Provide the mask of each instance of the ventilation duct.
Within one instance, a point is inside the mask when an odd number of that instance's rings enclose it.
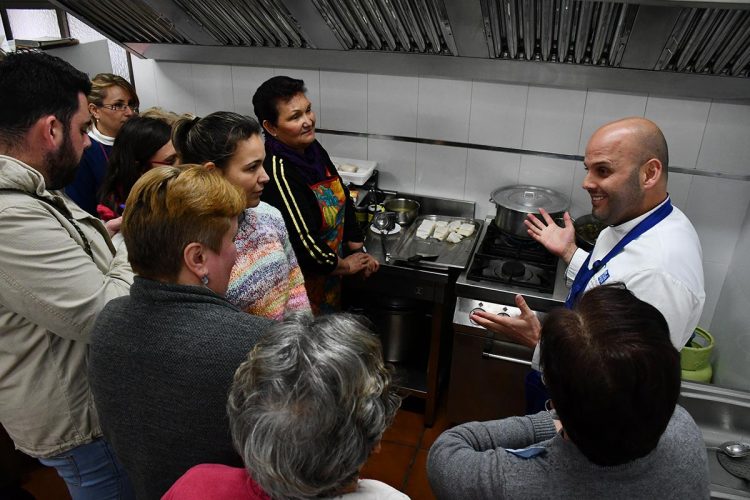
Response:
[[[403,75],[423,75],[575,88],[590,88],[688,97],[719,98],[750,101],[750,2],[642,0],[633,3],[615,0],[214,0],[209,3],[197,0],[54,0],[50,3],[64,9],[141,56],[163,60],[308,68]]]

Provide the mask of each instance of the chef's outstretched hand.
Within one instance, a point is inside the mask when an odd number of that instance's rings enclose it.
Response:
[[[563,216],[564,227],[560,227],[550,216],[548,212],[540,207],[541,220],[533,214],[528,214],[524,223],[527,227],[528,234],[535,240],[543,245],[548,251],[561,258],[568,264],[578,247],[575,245],[575,232],[572,219],[567,211]]]
[[[532,348],[538,344],[541,331],[541,325],[536,315],[528,306],[523,296],[519,294],[515,296],[515,301],[516,305],[521,311],[520,316],[514,317],[500,316],[492,313],[484,312],[476,312],[471,315],[471,320],[491,331],[507,335],[522,344]]]

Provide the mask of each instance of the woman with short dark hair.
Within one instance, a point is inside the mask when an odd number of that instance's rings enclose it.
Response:
[[[534,415],[460,425],[442,434],[431,448],[428,460],[428,476],[433,490],[438,498],[690,498],[708,498],[708,467],[703,438],[699,429],[685,409],[676,405],[680,388],[680,356],[672,344],[666,320],[656,308],[638,299],[621,284],[598,286],[587,292],[573,310],[558,309],[550,313],[541,331],[541,364],[544,380],[550,392],[549,410]]]
[[[252,97],[254,111],[265,131],[266,160],[264,164],[270,179],[262,198],[281,212],[290,235],[291,242],[305,277],[305,284],[314,314],[335,312],[340,309],[341,276],[361,273],[365,277],[378,270],[378,261],[363,252],[363,236],[356,220],[353,203],[328,154],[315,137],[315,115],[307,98],[303,81],[285,76],[276,76],[263,83]]]
[[[341,314],[326,315],[314,319],[308,314],[295,314],[273,326],[236,371],[227,406],[235,449],[242,455],[246,470],[209,464],[200,465],[187,472],[166,494],[163,500],[246,500],[256,498],[289,499],[347,497],[362,499],[407,499],[405,495],[379,481],[358,479],[360,470],[372,452],[376,451],[384,431],[391,424],[400,403],[391,384],[391,376],[384,365],[379,339],[354,316]]]

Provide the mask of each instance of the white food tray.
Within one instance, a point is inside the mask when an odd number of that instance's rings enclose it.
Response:
[[[355,159],[338,157],[330,157],[343,181],[348,184],[363,185],[370,177],[377,166],[377,162],[373,161]],[[339,167],[343,164],[350,164],[358,167],[358,172],[342,172]]]

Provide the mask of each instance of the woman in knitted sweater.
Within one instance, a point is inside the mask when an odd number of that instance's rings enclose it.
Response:
[[[238,256],[232,272],[226,296],[229,301],[248,313],[280,320],[287,311],[310,311],[310,306],[304,284],[304,279],[289,239],[283,219],[278,210],[260,201],[260,195],[269,179],[263,167],[265,152],[258,123],[254,119],[230,112],[215,112],[203,118],[188,119],[176,123],[173,142],[182,163],[202,163],[206,168],[218,170],[225,178],[245,191],[247,203],[235,240]]]

